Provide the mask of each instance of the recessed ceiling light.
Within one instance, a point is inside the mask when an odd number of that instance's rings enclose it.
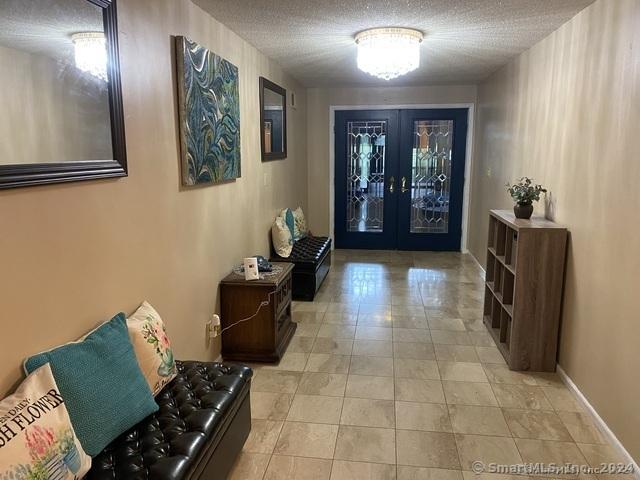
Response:
[[[360,32],[355,37],[357,48],[357,65],[360,70],[382,79],[389,80],[405,74],[418,68],[420,63],[420,45],[424,37],[423,33],[415,29],[401,28],[376,28]]]

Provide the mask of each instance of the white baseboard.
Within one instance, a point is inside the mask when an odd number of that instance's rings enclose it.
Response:
[[[484,267],[482,266],[478,260],[468,249],[464,249],[462,252],[463,254],[467,254],[472,258],[479,268],[481,270],[483,278],[486,276],[486,272]]]
[[[625,459],[625,463],[633,464],[634,476],[636,479],[640,480],[640,468],[636,462],[604,421],[575,384],[558,363],[557,368],[557,372],[563,382],[585,408],[608,441],[619,453]]]

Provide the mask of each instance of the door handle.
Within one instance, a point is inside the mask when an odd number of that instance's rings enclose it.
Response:
[[[408,191],[409,189],[406,188],[406,177],[403,176],[401,180],[401,193],[404,193]]]
[[[389,192],[393,194],[395,190],[395,177],[393,176],[392,175],[389,179]]]

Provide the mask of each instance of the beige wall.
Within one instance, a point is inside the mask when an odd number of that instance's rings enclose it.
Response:
[[[215,359],[219,352],[219,343],[206,347],[204,322],[218,307],[218,281],[241,259],[250,254],[267,254],[270,225],[278,209],[286,205],[306,205],[306,115],[304,90],[253,47],[186,0],[132,0],[119,2],[120,45],[129,173],[129,177],[122,179],[0,191],[0,298],[2,325],[0,337],[0,395],[20,378],[20,363],[26,355],[74,339],[118,311],[131,312],[146,298],[162,313],[179,358]],[[240,78],[242,177],[233,183],[181,190],[177,135],[175,75],[172,65],[172,35],[188,35],[239,66]],[[298,107],[289,114],[289,159],[262,164],[260,159],[258,78],[261,74],[289,89],[298,89]]]
[[[636,0],[599,0],[555,32],[497,72],[479,87],[474,179],[470,233],[470,246],[474,255],[484,263],[487,232],[487,212],[491,208],[512,206],[503,184],[524,175],[532,176],[550,189],[549,215],[569,228],[570,236],[559,363],[572,379],[636,460],[640,460],[640,421],[638,372],[640,368],[638,306],[636,296],[640,290],[640,226],[637,219],[640,206],[640,134],[640,3]],[[537,206],[538,213],[545,213],[543,204]]]
[[[345,88],[315,88],[307,90],[307,124],[308,128],[307,141],[309,205],[307,213],[310,228],[314,234],[330,234],[330,186],[334,180],[330,176],[330,154],[329,131],[331,106],[361,106],[370,105],[374,106],[393,105],[432,104],[476,103],[476,87],[469,85],[455,86],[395,87]]]
[[[45,56],[0,46],[0,104],[3,110],[0,116],[0,164],[13,164],[112,159],[112,154],[107,83],[88,74],[84,74],[72,66]]]

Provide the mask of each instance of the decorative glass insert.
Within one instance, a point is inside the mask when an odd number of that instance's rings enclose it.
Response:
[[[453,132],[453,120],[419,120],[414,122],[413,148],[411,188],[411,212],[410,233],[429,233],[444,234],[448,233],[449,219],[449,205],[451,185],[451,167]]]
[[[347,171],[347,232],[366,232],[381,233],[383,229],[385,153],[387,121],[355,121],[347,123],[347,142],[348,146]]]

